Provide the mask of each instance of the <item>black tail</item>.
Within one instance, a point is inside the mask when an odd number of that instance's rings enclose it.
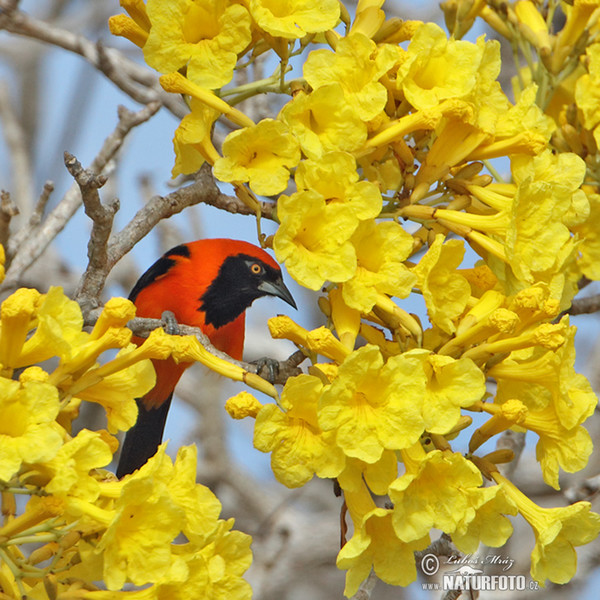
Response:
[[[161,443],[168,411],[172,397],[172,393],[158,408],[146,409],[140,399],[137,400],[138,408],[138,418],[136,423],[127,433],[123,443],[116,475],[120,478],[135,471],[146,463],[148,459],[156,453],[158,447]]]

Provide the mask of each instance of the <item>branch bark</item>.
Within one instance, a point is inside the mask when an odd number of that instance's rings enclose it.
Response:
[[[52,241],[62,230],[81,205],[82,201],[81,190],[75,182],[62,199],[39,227],[32,227],[31,222],[26,225],[27,231],[27,238],[23,240],[21,235],[16,236],[19,241],[19,246],[15,246],[14,241],[9,239],[8,248],[8,255],[12,257],[5,279],[0,289],[11,290],[18,286],[23,275],[40,256]],[[161,106],[157,101],[134,113],[123,107],[119,107],[119,121],[115,129],[106,139],[99,152],[90,165],[89,170],[99,175],[106,174],[107,167],[122,146],[126,137],[133,128],[151,118]]]

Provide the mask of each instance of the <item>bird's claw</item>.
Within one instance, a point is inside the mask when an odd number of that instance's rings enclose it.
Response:
[[[161,316],[161,320],[163,324],[163,328],[166,333],[170,335],[179,335],[180,333],[179,325],[175,316],[173,312],[169,311],[164,311]]]
[[[268,357],[263,357],[259,359],[250,363],[255,365],[257,369],[257,374],[268,381],[273,384],[276,380],[279,373],[279,361]]]

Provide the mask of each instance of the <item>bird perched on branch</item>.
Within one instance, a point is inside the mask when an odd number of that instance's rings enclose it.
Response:
[[[277,296],[295,308],[294,299],[283,281],[280,267],[264,250],[246,242],[228,239],[206,239],[176,246],[167,252],[142,275],[128,297],[137,306],[137,316],[160,319],[164,311],[171,311],[178,323],[200,328],[215,347],[238,360],[242,358],[245,330],[245,310],[258,298],[265,296]],[[175,386],[190,362],[177,364],[171,359],[153,361],[157,377],[155,387],[142,398],[137,400],[139,411],[137,422],[126,434],[117,470],[117,476],[121,477],[139,468],[154,454],[162,440],[165,422]]]

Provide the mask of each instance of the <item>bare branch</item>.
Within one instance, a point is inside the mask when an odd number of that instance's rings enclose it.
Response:
[[[19,209],[12,200],[10,195],[7,191],[3,190],[0,193],[0,244],[5,247],[9,236],[9,230],[12,217],[19,214]]]
[[[200,170],[194,183],[179,189],[165,196],[154,196],[148,202],[119,233],[112,238],[109,244],[109,264],[112,268],[137,242],[150,232],[159,221],[178,213],[187,207],[202,203],[207,204],[234,213],[249,215],[255,214],[250,208],[235,196],[229,196],[222,193],[217,186],[210,172],[210,167],[206,163]],[[274,204],[269,202],[261,202],[262,217],[273,218],[274,214]]]
[[[8,251],[12,248],[19,248],[26,240],[30,238],[33,233],[39,226],[42,220],[47,204],[54,189],[54,183],[47,180],[43,187],[42,191],[26,225],[10,236],[10,245]],[[12,255],[7,252],[6,264],[7,268],[12,260]]]
[[[52,241],[62,230],[81,205],[82,199],[81,192],[78,185],[74,183],[59,203],[40,226],[31,232],[18,248],[9,242],[9,253],[13,258],[2,285],[2,289],[12,289],[18,285],[21,278],[25,272],[38,258]],[[104,174],[108,164],[120,149],[126,137],[133,128],[149,119],[161,108],[159,102],[155,102],[134,113],[123,107],[119,107],[119,121],[114,131],[107,137],[98,154],[91,163],[89,169],[96,174]]]
[[[12,195],[14,202],[23,214],[28,214],[31,208],[33,194],[32,185],[32,167],[27,146],[27,137],[13,108],[7,84],[1,81],[0,86],[0,118],[8,151],[11,162],[12,184],[13,184]]]
[[[12,33],[35,39],[59,47],[83,57],[93,66],[103,73],[121,90],[138,102],[146,104],[158,101],[181,120],[189,111],[184,102],[177,96],[166,92],[161,88],[155,73],[126,58],[117,49],[105,48],[88,40],[83,36],[36,19],[19,10],[15,10],[13,0],[0,0],[0,10],[4,11],[0,23],[0,27]]]
[[[85,213],[93,220],[92,230],[88,244],[88,266],[80,281],[75,297],[82,308],[84,316],[92,309],[99,305],[99,297],[104,285],[109,271],[107,255],[107,246],[115,215],[119,207],[119,200],[115,199],[105,206],[101,202],[98,189],[106,183],[106,177],[84,169],[74,156],[65,151],[65,165],[78,184],[81,192]]]
[[[600,311],[600,293],[595,295],[589,296],[573,300],[572,305],[566,312],[571,315],[588,314]]]

